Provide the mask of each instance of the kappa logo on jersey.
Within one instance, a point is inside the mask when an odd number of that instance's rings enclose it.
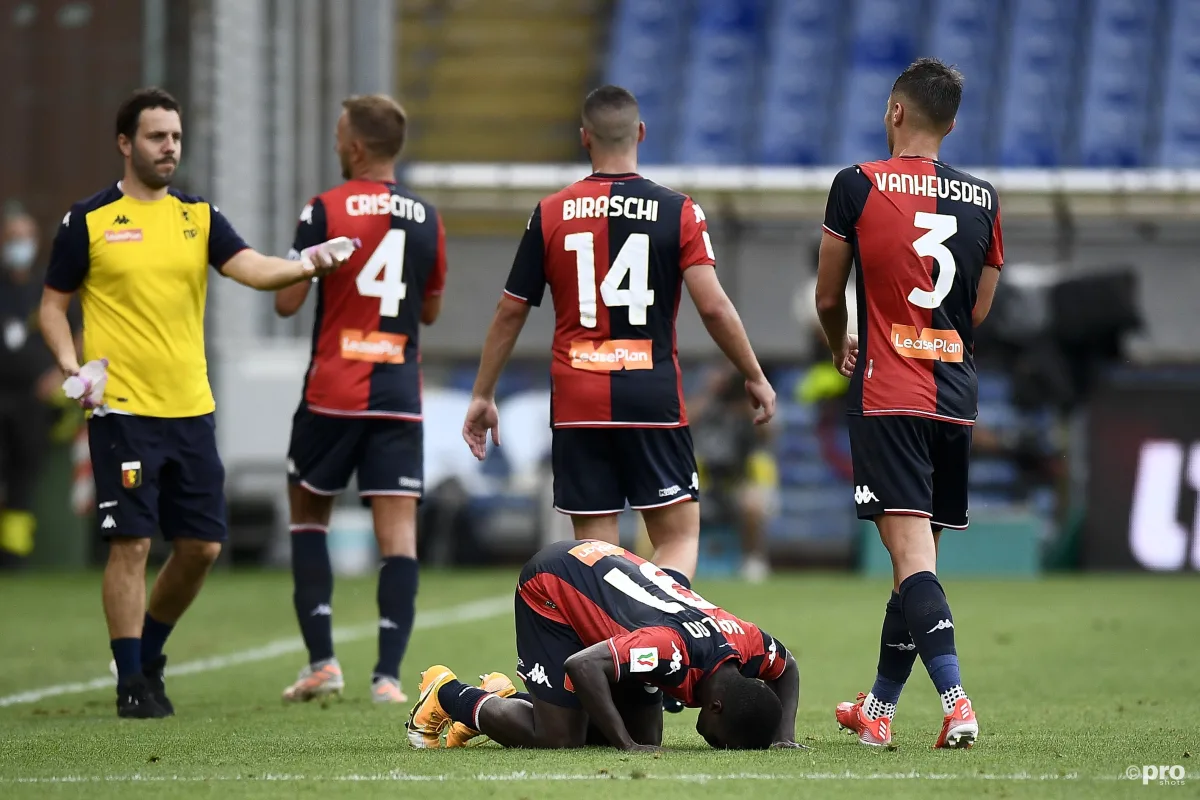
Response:
[[[864,485],[856,487],[854,497],[856,504],[860,505],[870,502],[878,502],[879,498],[870,490],[868,486]]]
[[[768,649],[768,666],[773,666],[777,656],[777,644],[773,639]]]
[[[673,674],[681,670],[683,657],[682,653],[676,644],[672,641],[673,654],[671,660],[671,664],[667,672],[668,675]]]
[[[123,488],[130,489],[138,488],[142,483],[142,465],[140,461],[133,461],[121,463],[122,479]]]
[[[115,226],[120,225],[127,225],[131,222],[129,218],[123,214],[119,214],[114,220],[112,224]]]
[[[957,331],[926,328],[920,331],[914,326],[892,324],[891,339],[895,351],[903,357],[955,363],[964,361],[964,345],[961,337]]]
[[[569,359],[572,367],[576,369],[605,372],[627,370],[653,370],[652,340],[607,340],[600,342],[572,342],[569,352]]]
[[[143,240],[143,233],[141,228],[134,229],[114,230],[106,230],[104,235],[106,242],[111,243],[134,242],[139,242]]]
[[[623,556],[626,551],[618,546],[603,542],[585,542],[570,549],[569,553],[588,566],[593,566],[603,558],[610,555]]]
[[[630,673],[641,673],[650,672],[657,668],[659,661],[658,651],[656,647],[650,647],[646,648],[638,648],[630,650]]]
[[[357,329],[344,329],[341,334],[341,355],[343,359],[378,363],[399,364],[405,363],[405,351],[407,340],[406,335],[378,332],[365,333]]]
[[[553,688],[545,670],[539,663],[535,663],[532,669],[530,669],[526,679],[530,682],[544,685],[549,688]]]

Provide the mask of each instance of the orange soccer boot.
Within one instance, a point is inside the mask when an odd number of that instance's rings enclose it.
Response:
[[[509,697],[516,693],[516,687],[508,676],[498,672],[493,672],[486,675],[480,676],[480,688],[499,697]],[[446,739],[446,748],[468,747],[468,742],[483,735],[479,732],[460,722],[455,722],[449,728]],[[483,741],[476,741],[480,745]]]
[[[879,747],[889,745],[892,739],[891,718],[886,716],[870,719],[866,714],[863,708],[867,695],[859,692],[856,703],[843,702],[838,705],[835,711],[835,718],[842,729],[849,730],[857,736],[859,742],[865,745]]]

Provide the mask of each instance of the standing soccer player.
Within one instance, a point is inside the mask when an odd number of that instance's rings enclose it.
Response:
[[[463,433],[476,458],[485,458],[488,431],[499,445],[498,414],[494,397],[497,381],[532,307],[539,305],[549,284],[557,324],[551,348],[554,507],[572,518],[576,538],[618,543],[617,515],[629,504],[643,514],[657,564],[687,588],[698,557],[699,506],[698,480],[677,355],[675,321],[682,288],[685,283],[712,338],[740,372],[759,424],[771,420],[776,397],[758,362],[737,313],[717,278],[713,251],[703,210],[690,198],[637,175],[637,147],[647,134],[634,96],[622,87],[604,86],[590,93],[583,106],[581,138],[594,170],[591,175],[542,200],[532,213],[487,337]]]
[[[84,360],[108,359],[107,381],[102,403],[91,412],[89,438],[101,530],[111,545],[103,582],[103,600],[118,677],[117,710],[121,717],[154,718],[174,714],[163,685],[164,641],[198,593],[227,536],[223,468],[216,446],[213,396],[208,382],[203,326],[209,263],[223,275],[255,289],[272,290],[325,273],[336,266],[318,247],[298,262],[266,256],[250,250],[214,205],[169,188],[182,154],[181,107],[173,97],[160,89],[141,89],[121,104],[116,120],[116,141],[124,160],[124,176],[117,184],[70,207],[55,238],[40,309],[40,324],[47,343],[64,375],[75,375],[81,370],[67,314],[73,292],[81,292]],[[155,529],[172,542],[172,552],[154,583],[147,610],[144,572]]]
[[[893,562],[894,589],[885,611],[876,681],[870,693],[838,706],[836,719],[867,745],[887,745],[898,698],[919,654],[941,698],[945,719],[935,747],[968,748],[980,734],[973,708],[962,687],[951,611],[936,572],[937,541],[943,528],[966,529],[968,522],[968,475],[972,427],[977,415],[977,380],[973,357],[973,331],[990,309],[1003,261],[999,203],[993,186],[936,160],[942,139],[952,130],[962,94],[962,75],[935,59],[918,59],[894,83],[885,118],[890,159],[845,168],[835,177],[829,196],[820,253],[815,304],[837,368],[851,378],[849,426],[858,517],[874,521]],[[853,260],[857,267],[858,338],[847,335],[845,288]]]
[[[446,274],[444,229],[436,209],[395,183],[396,162],[405,141],[406,115],[391,97],[376,95],[347,98],[336,128],[337,150],[346,182],[314,198],[301,212],[293,253],[331,237],[344,236],[362,240],[347,269],[320,280],[310,363],[299,408],[295,413],[288,457],[294,605],[310,658],[296,682],[284,691],[284,700],[304,701],[343,690],[344,679],[333,650],[331,608],[333,579],[326,534],[335,498],[356,472],[360,494],[369,499],[382,563],[378,578],[379,650],[370,690],[375,703],[404,703],[398,672],[412,630],[417,590],[416,514],[423,487],[423,443],[419,325],[432,325],[439,315]],[[301,307],[312,283],[308,282],[278,292],[275,310],[285,317]]]

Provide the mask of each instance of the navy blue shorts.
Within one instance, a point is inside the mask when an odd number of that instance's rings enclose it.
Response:
[[[217,450],[214,415],[182,418],[164,418],[109,414],[92,417],[87,425],[101,534],[105,537],[151,537],[160,529],[165,539],[190,538],[221,542],[227,540],[227,521],[224,489],[225,471]]]
[[[337,495],[348,487],[351,476],[356,473],[360,494],[364,496],[394,495],[421,498],[423,491],[423,426],[421,422],[397,420],[335,417],[313,413],[303,403],[294,416],[288,455],[288,480],[316,494]]]
[[[600,515],[622,512],[627,502],[633,509],[646,510],[699,498],[698,476],[690,429],[685,426],[673,428],[555,428],[552,439],[552,460],[554,505],[559,512],[575,515]]]
[[[860,519],[871,519],[880,514],[905,514],[930,518],[933,528],[965,529],[968,524],[968,487],[972,426],[914,416],[891,415],[871,416],[849,415],[848,423],[854,477],[857,514]]]

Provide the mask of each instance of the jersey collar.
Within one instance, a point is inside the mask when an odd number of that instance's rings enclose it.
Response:
[[[613,182],[632,179],[636,179],[641,177],[637,172],[615,174],[594,172],[584,179],[603,182]]]

